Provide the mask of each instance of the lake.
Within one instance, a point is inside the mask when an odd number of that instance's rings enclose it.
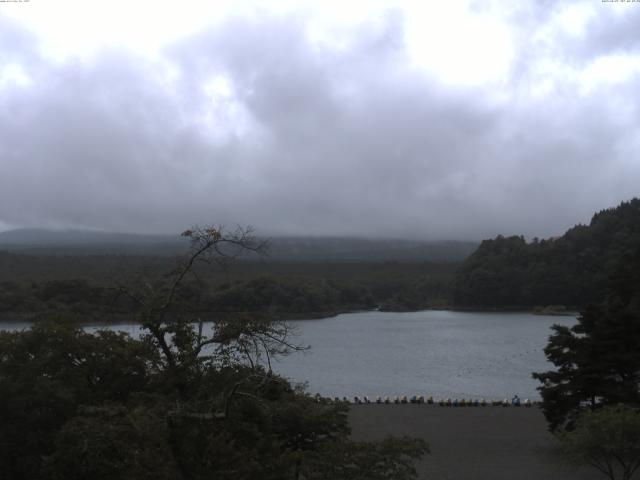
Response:
[[[373,311],[343,314],[325,319],[291,321],[297,332],[297,343],[311,346],[308,351],[293,354],[273,363],[274,370],[296,382],[307,381],[309,391],[327,396],[432,395],[436,397],[464,397],[505,398],[517,394],[522,398],[538,399],[537,382],[531,378],[531,372],[550,369],[543,352],[553,324],[572,325],[576,322],[574,317],[543,316],[526,313],[430,311],[395,313]],[[140,328],[132,323],[110,327],[137,335]],[[26,329],[28,323],[0,323],[0,329]]]

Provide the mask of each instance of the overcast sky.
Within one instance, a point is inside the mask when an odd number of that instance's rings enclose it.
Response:
[[[0,229],[25,226],[88,228],[116,231],[177,232],[195,223],[251,224],[265,234],[340,235],[442,239],[478,239],[503,234],[555,236],[578,222],[588,222],[592,213],[640,194],[640,3],[585,1],[533,1],[293,2],[199,2],[32,0],[26,3],[0,2]]]

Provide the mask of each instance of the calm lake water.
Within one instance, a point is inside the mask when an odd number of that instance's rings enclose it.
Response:
[[[551,366],[543,354],[553,324],[572,325],[576,322],[574,317],[545,316],[520,313],[422,311],[405,313],[371,312],[350,313],[317,320],[290,321],[297,331],[297,343],[311,346],[308,351],[293,354],[273,363],[274,370],[296,382],[308,381],[309,392],[330,396],[429,395],[436,397],[467,397],[502,398],[517,394],[524,398],[539,399],[536,389],[538,383],[531,378],[531,372],[548,370]],[[136,335],[140,332],[138,325],[124,325],[109,327]],[[14,329],[29,328],[26,323],[1,323],[0,329]]]

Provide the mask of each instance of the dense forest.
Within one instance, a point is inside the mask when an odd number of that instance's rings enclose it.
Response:
[[[451,287],[457,265],[478,246],[474,242],[420,241],[384,239],[277,237],[267,240],[268,247],[262,255],[246,252],[234,262],[233,268],[205,268],[195,265],[192,277],[180,287],[180,308],[207,315],[243,312],[267,314],[277,318],[311,318],[349,311],[379,308],[385,310],[412,310],[450,305]],[[185,239],[177,236],[123,234],[85,231],[51,231],[35,229],[22,229],[0,233],[0,319],[39,318],[48,313],[64,310],[80,314],[88,321],[118,321],[130,317],[136,306],[120,292],[120,286],[147,282],[172,269],[186,246]]]
[[[448,305],[457,263],[407,262],[280,262],[268,258],[264,261],[238,261],[229,269],[195,267],[193,276],[179,290],[180,309],[210,315],[235,312],[260,312],[279,318],[308,318],[331,315],[341,312],[377,308],[388,310],[408,310]],[[80,314],[89,321],[125,320],[136,309],[131,300],[121,294],[120,286],[150,281],[173,267],[178,258],[165,256],[120,255],[40,255],[0,252],[0,319],[39,318],[48,312],[70,311]]]
[[[535,238],[528,243],[522,236],[499,237],[483,241],[478,248],[463,264],[456,277],[453,292],[453,302],[458,306],[494,308],[507,306],[524,307],[563,305],[571,308],[580,307],[603,298],[608,280],[623,259],[634,252],[640,242],[640,199],[635,198],[614,208],[602,210],[594,215],[589,225],[578,225],[570,229],[561,237],[542,240]]]
[[[45,320],[24,331],[0,332],[0,470],[5,477],[17,480],[50,479],[175,479],[179,480],[230,479],[386,479],[409,480],[417,477],[413,462],[429,450],[423,439],[388,437],[380,442],[359,442],[351,439],[346,404],[313,397],[271,370],[271,359],[302,349],[293,342],[287,324],[262,317],[235,314],[218,321],[209,329],[180,307],[191,304],[184,301],[194,265],[200,260],[220,259],[220,244],[240,245],[244,250],[259,251],[261,246],[248,237],[210,228],[188,233],[192,248],[173,269],[142,284],[131,283],[120,290],[132,303],[132,309],[145,333],[137,339],[115,331],[85,332],[74,315],[48,313]],[[91,297],[100,293],[84,283],[70,284],[65,293],[92,302]],[[240,301],[227,288],[228,303]],[[44,289],[38,293],[43,298],[51,294]]]
[[[182,283],[176,308],[209,315],[243,312],[265,314],[277,318],[310,318],[342,312],[377,308],[394,312],[434,308],[529,308],[552,306],[579,308],[603,296],[608,279],[622,259],[640,243],[640,200],[634,199],[595,214],[589,225],[577,225],[558,238],[526,241],[523,236],[499,237],[485,241],[461,264],[447,258],[461,259],[468,244],[440,243],[439,250],[414,242],[365,242],[341,240],[296,240],[276,242],[276,255],[241,259],[230,269],[193,268],[193,277]],[[171,269],[178,256],[158,253],[168,245],[152,237],[114,237],[127,252],[96,253],[96,245],[105,245],[106,236],[90,237],[86,249],[79,248],[68,234],[49,237],[51,252],[36,242],[40,234],[19,232],[33,248],[24,250],[12,248],[0,252],[0,319],[38,318],[47,313],[65,310],[80,314],[89,321],[121,320],[131,315],[136,306],[120,292],[123,285],[146,282]],[[404,261],[381,260],[385,246],[390,256],[395,251]],[[434,256],[440,260],[415,260],[421,255]],[[138,253],[145,241],[149,241],[147,254]],[[5,240],[15,241],[17,234],[5,235]],[[359,248],[366,250],[358,256],[352,251]],[[324,255],[330,256],[328,261],[317,261]],[[302,256],[291,261],[296,252]],[[367,257],[372,260],[348,260]]]

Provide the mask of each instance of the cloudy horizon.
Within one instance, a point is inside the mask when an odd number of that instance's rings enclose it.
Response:
[[[588,222],[594,212],[640,195],[640,3],[538,1],[519,5],[502,1],[418,2],[248,2],[240,9],[233,3],[190,2],[159,5],[149,2],[32,2],[0,4],[0,230],[16,227],[82,228],[143,233],[174,233],[194,224],[214,223],[251,225],[266,235],[333,235],[405,238],[477,240],[502,234],[546,237],[561,234],[575,224]]]

